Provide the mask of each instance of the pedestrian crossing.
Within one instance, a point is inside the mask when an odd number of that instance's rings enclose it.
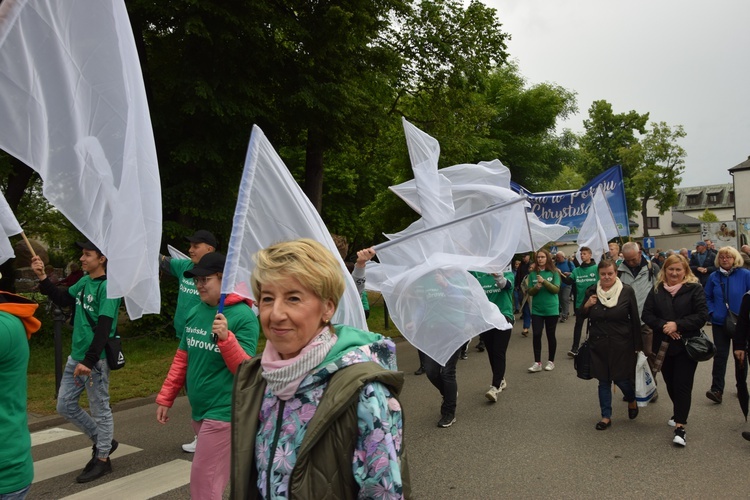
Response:
[[[149,499],[189,484],[191,461],[178,459],[108,481],[106,477],[94,483],[85,490],[66,497],[75,500],[116,498],[141,499]],[[81,470],[82,466],[91,458],[91,446],[63,453],[34,462],[34,484],[46,481]],[[50,428],[31,434],[32,448],[83,435],[79,432],[60,428]],[[143,452],[142,449],[121,442],[112,459],[114,465],[123,457]],[[28,498],[34,498],[34,488],[32,487]]]

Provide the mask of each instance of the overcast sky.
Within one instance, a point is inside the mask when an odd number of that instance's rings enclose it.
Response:
[[[750,0],[482,0],[496,10],[505,30],[512,35],[508,51],[530,83],[553,82],[577,93],[579,113],[561,125],[577,132],[582,131],[582,123],[593,101],[603,99],[611,103],[616,114],[632,110],[650,113],[650,120],[684,126],[687,136],[680,143],[688,153],[681,187],[732,182],[727,169],[747,159],[750,154]]]

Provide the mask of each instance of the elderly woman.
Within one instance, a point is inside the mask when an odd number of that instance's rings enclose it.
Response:
[[[601,410],[601,420],[594,426],[598,430],[605,430],[611,426],[612,404],[611,386],[613,382],[622,390],[624,397],[628,402],[628,415],[630,419],[636,418],[638,414],[634,385],[636,361],[636,352],[642,350],[641,325],[635,293],[631,287],[623,284],[617,276],[615,260],[603,259],[598,265],[599,282],[590,287],[586,292],[580,312],[584,318],[588,318],[590,322],[589,337],[592,376],[599,381],[598,391]]]
[[[198,440],[191,468],[190,483],[191,497],[195,499],[221,499],[229,480],[230,466],[230,424],[233,375],[241,362],[255,354],[259,333],[258,321],[250,305],[237,295],[231,294],[226,297],[223,313],[217,313],[221,292],[222,275],[225,262],[225,256],[215,251],[204,255],[195,266],[183,273],[185,278],[193,278],[201,301],[188,311],[179,347],[162,388],[157,398],[157,420],[163,424],[167,423],[169,410],[182,387],[189,386],[188,399],[192,409],[192,425]]]
[[[673,403],[673,416],[667,424],[675,426],[673,443],[686,446],[686,433],[685,428],[691,404],[691,396],[697,363],[687,354],[683,339],[699,335],[709,316],[704,292],[697,278],[691,271],[687,260],[680,255],[672,255],[665,260],[654,288],[648,295],[642,314],[642,320],[653,329],[653,352],[658,352],[663,341],[668,342],[668,346],[661,370],[670,397]]]
[[[235,382],[232,416],[232,498],[399,498],[409,495],[402,437],[402,410],[397,398],[403,383],[403,375],[395,371],[395,345],[382,336],[344,325],[332,325],[331,321],[345,288],[345,282],[339,262],[326,248],[313,240],[301,239],[271,246],[257,253],[251,283],[259,308],[261,325],[268,341],[262,356],[240,365]]]
[[[744,294],[750,290],[750,270],[743,268],[744,260],[738,251],[734,247],[727,246],[722,248],[718,251],[715,261],[717,269],[709,277],[706,283],[705,290],[706,299],[712,327],[713,340],[716,346],[717,352],[713,359],[712,380],[710,390],[706,392],[706,397],[717,404],[722,402],[725,383],[725,376],[731,341],[731,337],[724,327],[728,314],[728,309],[737,314]]]

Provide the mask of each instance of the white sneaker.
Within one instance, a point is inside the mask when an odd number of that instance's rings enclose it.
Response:
[[[197,437],[196,435],[194,439],[191,443],[183,444],[182,447],[183,451],[189,453],[195,453],[197,444]]]
[[[545,371],[550,371],[554,370],[555,367],[554,362],[550,361],[548,361],[548,362],[544,368]]]
[[[503,378],[500,384],[499,389],[501,391],[505,389],[506,389],[507,385],[506,380]]]
[[[497,402],[497,396],[499,392],[501,392],[502,391],[498,389],[493,386],[491,386],[487,392],[485,394],[486,399],[492,402]]]
[[[542,367],[541,362],[535,362],[532,366],[528,368],[528,371],[532,373],[539,372],[543,371],[542,370]]]
[[[676,425],[676,423],[673,418],[670,418],[668,421],[668,425],[671,427],[675,427]]]

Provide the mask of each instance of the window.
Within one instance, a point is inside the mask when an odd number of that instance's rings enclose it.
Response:
[[[708,197],[708,203],[714,204],[718,203],[719,199],[717,198],[719,198],[718,194],[709,194]]]
[[[688,195],[687,198],[687,205],[698,205],[699,203],[700,196],[699,194],[696,194],[692,195]]]
[[[659,217],[647,217],[646,223],[646,227],[649,229],[659,229]]]

